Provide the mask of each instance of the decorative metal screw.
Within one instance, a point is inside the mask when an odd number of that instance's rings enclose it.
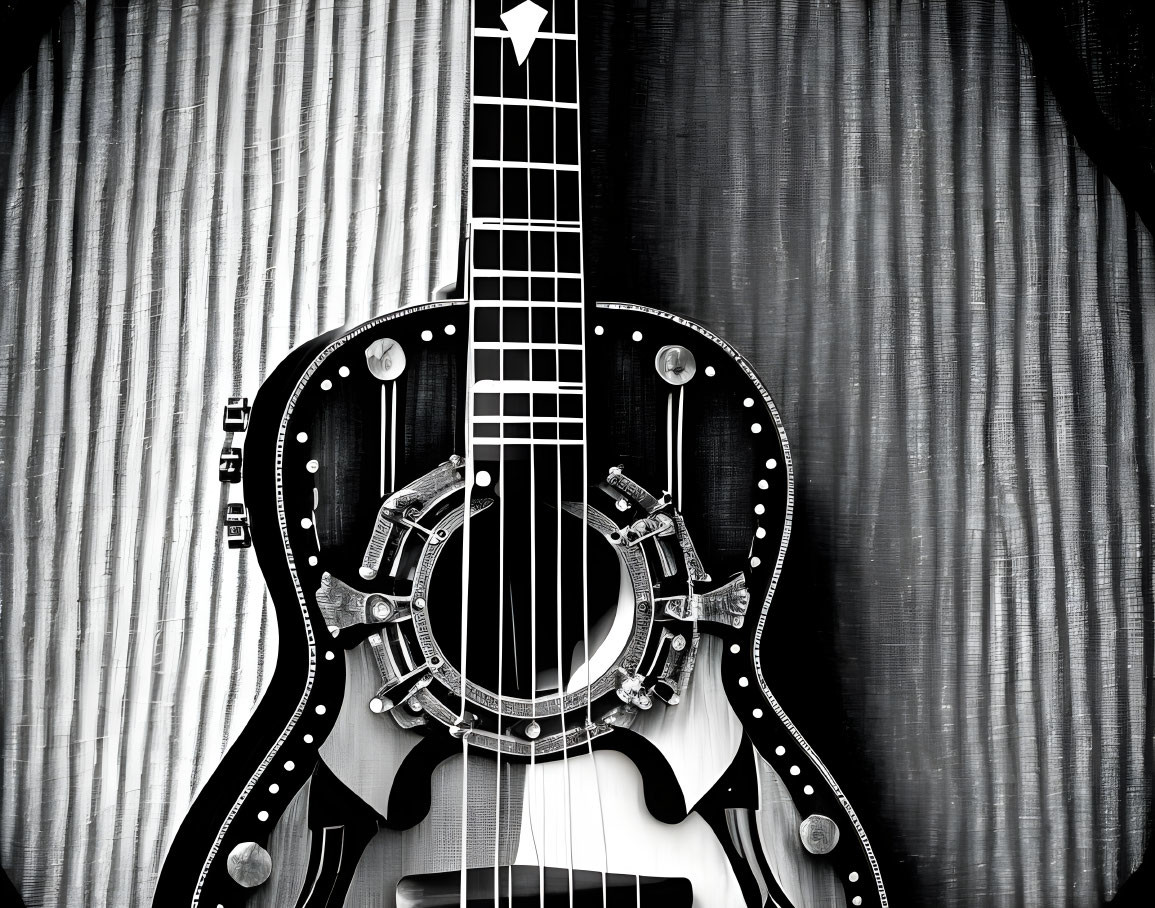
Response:
[[[660,349],[655,360],[655,367],[662,378],[671,385],[678,386],[688,383],[696,373],[696,361],[692,353],[685,347],[678,345],[667,345]]]

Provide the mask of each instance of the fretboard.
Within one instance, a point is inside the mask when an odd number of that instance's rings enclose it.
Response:
[[[583,445],[582,406],[584,379],[583,283],[576,0],[474,0],[471,100],[470,243],[471,354],[473,359],[472,440],[478,462],[498,462],[500,446]]]

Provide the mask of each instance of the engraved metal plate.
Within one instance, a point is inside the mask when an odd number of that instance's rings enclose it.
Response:
[[[738,628],[742,627],[750,601],[750,596],[743,574],[739,573],[731,581],[716,589],[693,597],[697,606],[698,615],[701,620],[716,622]]]
[[[812,814],[802,821],[799,828],[800,837],[803,845],[810,854],[825,855],[833,851],[839,840],[840,834],[837,824],[830,818],[824,815]]]

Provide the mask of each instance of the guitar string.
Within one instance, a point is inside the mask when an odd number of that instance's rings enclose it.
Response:
[[[573,908],[574,897],[573,862],[572,784],[565,717],[564,702],[565,688],[563,680],[562,599],[562,581],[561,577],[562,557],[562,447],[560,443],[555,445],[556,473],[556,565],[555,569],[556,587],[556,618],[557,684],[559,703],[559,717],[561,721],[561,748],[565,786],[564,792],[565,844],[567,859],[567,885],[570,908]],[[555,306],[555,337],[558,323],[557,310]],[[560,360],[560,351],[555,351],[555,360]],[[560,411],[560,388],[557,402]]]
[[[461,848],[459,883],[459,908],[466,908],[468,888],[468,799],[469,777],[469,741],[465,727],[468,650],[468,622],[470,583],[472,503],[475,463],[474,429],[476,340],[475,336],[477,305],[470,305],[471,315],[469,319],[467,349],[465,422],[466,426],[465,478],[463,510],[461,593],[460,669],[461,679],[461,708],[457,723],[462,740],[462,782],[460,830]],[[472,4],[472,26],[468,51],[470,60],[470,94],[473,99],[476,87],[475,56],[477,6]],[[474,249],[476,241],[475,231],[471,230],[466,252],[469,256],[468,276],[471,283],[468,292],[471,299],[475,297],[472,278]],[[474,167],[470,167],[469,174],[472,205]],[[476,102],[472,101],[471,115],[476,115]],[[471,127],[476,128],[475,116],[471,116]]]
[[[530,477],[529,513],[530,517],[531,626],[531,666],[530,679],[531,723],[537,726],[538,692],[537,625],[537,510],[536,469],[537,451],[532,434],[536,418],[536,403],[531,380],[528,385],[529,437],[528,454]],[[532,303],[532,279],[527,275],[532,263],[529,259],[532,249],[531,232],[528,227],[532,212],[532,182],[529,164],[529,84],[528,67],[526,67],[526,163],[525,172],[526,184],[527,246],[526,311],[528,338],[532,340],[537,314]],[[533,827],[536,812],[531,801],[529,813],[531,830],[538,867],[538,892],[540,908],[545,908],[545,837],[544,808],[542,812],[542,839],[539,847]],[[531,781],[536,778],[537,737],[530,737],[530,765],[529,774]],[[532,345],[527,348],[529,376],[532,381]],[[544,791],[539,803],[544,805]]]
[[[607,887],[608,869],[608,847],[605,832],[605,817],[597,763],[592,744],[592,727],[587,723],[586,730],[588,746],[595,787],[597,804],[602,832],[602,855],[603,861],[601,877],[601,884],[603,904],[603,908],[608,908],[608,891]]]
[[[559,226],[555,223],[553,234],[554,304],[553,308],[555,376],[556,472],[556,556],[555,570],[557,675],[562,758],[565,781],[564,801],[565,841],[567,864],[567,888],[570,908],[574,905],[573,822],[572,811],[572,783],[566,724],[563,652],[562,561],[563,556],[562,521],[563,508],[561,422],[561,322],[558,301],[559,275],[561,270],[557,255]],[[552,185],[555,203],[554,217],[557,222],[558,180],[557,176],[556,37],[551,39],[551,98],[554,105],[551,116],[551,163]],[[550,23],[555,36],[557,22]],[[527,104],[527,130],[529,121],[529,108]],[[583,638],[583,651],[587,645]]]
[[[502,755],[504,609],[505,523],[505,431],[504,427],[505,403],[504,381],[505,357],[505,330],[504,229],[504,166],[499,171],[499,202],[498,252],[499,286],[497,295],[498,341],[498,448],[499,452],[497,477],[491,478],[494,490],[499,495],[498,640],[495,809],[494,832],[494,906],[498,908],[500,896],[500,854],[502,798]],[[498,144],[500,160],[504,163],[504,65],[499,70],[499,99]],[[502,42],[502,54],[506,50]]]
[[[582,303],[579,322],[581,334],[581,416],[582,462],[581,466],[582,516],[581,538],[582,561],[583,656],[585,663],[586,698],[585,719],[588,757],[594,776],[602,844],[602,863],[601,884],[603,908],[607,908],[608,847],[604,812],[596,757],[592,744],[592,654],[590,650],[589,615],[589,478],[587,356],[587,318],[584,243],[584,231],[581,226],[581,204],[583,196],[580,130],[580,65],[578,52],[578,2],[574,0],[571,18],[574,29],[574,70],[573,75],[575,111],[578,127],[576,131],[577,193],[579,207],[578,262]],[[556,105],[557,67],[556,39],[554,43],[553,96]],[[554,136],[556,165],[556,111]],[[555,168],[554,179],[556,198],[557,172]],[[557,243],[557,235],[555,231],[555,248]]]

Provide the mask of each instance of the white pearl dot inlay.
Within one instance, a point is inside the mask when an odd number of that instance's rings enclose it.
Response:
[[[487,470],[479,470],[475,476],[475,483],[476,485],[484,488],[489,486],[492,482],[492,476]]]
[[[751,424],[751,432],[754,434],[760,434],[762,430],[762,426],[758,423]]]
[[[317,715],[324,715],[327,710],[325,705],[320,704],[315,707],[315,711]]]
[[[765,512],[765,506],[762,504],[757,504],[754,509],[755,514],[759,516],[763,515]]]
[[[792,765],[789,770],[790,774],[793,776],[799,776],[801,771],[800,767],[796,765]]]
[[[316,555],[308,557],[308,562],[310,566],[316,566],[318,563],[318,559]]]
[[[750,559],[750,567],[754,568],[758,567],[761,563],[761,559],[756,556]]]
[[[268,790],[272,794],[276,794],[280,791],[280,787],[278,783],[274,783],[269,786]]]
[[[308,434],[303,431],[296,434],[296,440],[300,443],[304,443],[308,441]]]
[[[641,331],[634,331],[631,338],[635,341],[640,341],[643,339],[643,335]]]
[[[262,810],[258,813],[257,817],[259,821],[264,822],[269,819],[269,815],[267,811]]]
[[[765,479],[758,481],[758,487],[763,490],[768,489],[768,483]]]
[[[855,896],[852,900],[852,905],[859,906],[863,904],[862,896]]]
[[[754,718],[758,719],[762,718],[763,714],[763,710],[760,708],[755,708],[751,711]]]
[[[784,756],[786,752],[785,746],[780,745],[775,748],[775,754],[778,756]]]
[[[312,528],[313,524],[311,518],[303,518],[300,523],[302,528],[306,530]]]
[[[600,325],[596,325],[594,329],[594,333],[599,336],[602,336],[604,333],[604,327]]]
[[[341,366],[338,371],[339,375],[344,378],[350,376],[350,370],[348,366]]]
[[[814,790],[813,786],[809,785],[804,786],[804,794],[809,795],[814,795]]]
[[[293,771],[295,768],[295,764],[291,759],[284,764],[285,771]]]
[[[319,461],[315,459],[307,461],[306,468],[309,473],[317,473],[319,469]]]
[[[333,385],[332,380],[326,379],[322,381],[320,386],[323,390],[327,391],[332,389]]]
[[[736,654],[740,652],[740,645],[735,643],[731,645],[730,649],[731,653]]]
[[[335,653],[332,651],[327,651],[325,654],[326,661],[332,661],[335,657]]]
[[[778,464],[775,458],[771,458],[766,461],[766,465],[767,469],[772,470],[776,469]]]
[[[857,882],[859,879],[859,875],[857,871],[854,871],[849,874],[848,879],[851,883]]]
[[[303,739],[304,743],[309,744],[313,743],[314,737],[310,734],[304,734]]]
[[[743,400],[743,406],[747,408],[753,407],[754,403],[753,398],[748,397]]]
[[[737,680],[740,687],[745,688],[749,686],[749,681],[747,677],[741,677]]]
[[[759,526],[756,531],[756,537],[760,539],[764,538],[767,534],[765,528]]]
[[[456,332],[456,326],[452,324],[447,324],[444,328],[445,335],[453,336]]]
[[[422,340],[427,342],[432,340],[433,335],[432,331],[428,330],[423,330],[420,335]]]

